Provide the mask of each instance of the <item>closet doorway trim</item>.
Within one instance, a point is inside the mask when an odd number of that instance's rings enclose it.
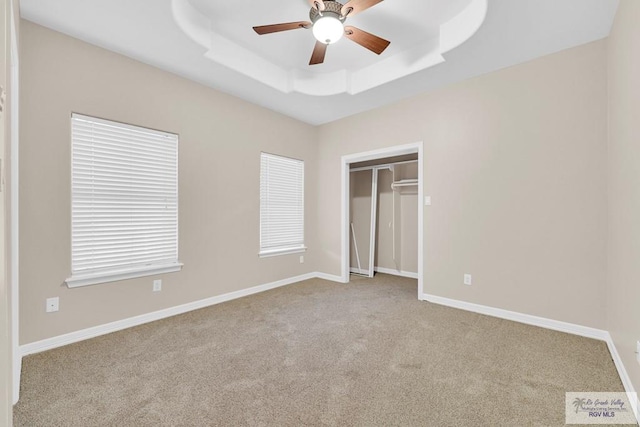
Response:
[[[343,283],[349,283],[350,245],[350,214],[349,210],[350,184],[350,164],[409,154],[418,153],[418,286],[418,300],[423,300],[424,288],[424,211],[423,194],[424,183],[423,177],[424,171],[423,141],[413,143],[389,147],[376,150],[346,155],[341,157],[341,195],[342,199],[341,206],[341,243],[342,247],[341,254],[341,278]]]

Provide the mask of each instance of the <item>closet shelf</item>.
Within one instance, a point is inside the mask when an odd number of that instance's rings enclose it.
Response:
[[[418,184],[418,179],[405,179],[401,180],[392,182],[391,186],[392,190],[403,187],[417,186]]]

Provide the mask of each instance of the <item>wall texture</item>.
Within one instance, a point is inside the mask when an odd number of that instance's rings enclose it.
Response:
[[[311,232],[305,237],[308,248],[305,265],[298,262],[298,254],[259,259],[259,153],[265,151],[305,160],[306,230],[316,230],[316,129],[310,126],[116,54],[23,20],[21,30],[21,54],[20,255],[21,265],[20,340],[22,344],[153,311],[314,271],[317,251],[316,236]],[[152,293],[152,277],[143,278],[73,289],[69,289],[62,283],[70,274],[70,115],[73,111],[80,113],[172,132],[179,134],[179,200],[180,232],[179,257],[184,264],[182,272],[163,275],[163,292]],[[60,312],[48,314],[44,311],[45,298],[60,296]]]
[[[425,208],[424,236],[425,288],[426,293],[598,328],[605,328],[606,236],[606,187],[607,89],[606,42],[599,41],[460,83],[450,87],[322,126],[319,131],[318,174],[324,178],[318,183],[319,229],[323,230],[318,243],[323,252],[317,263],[320,270],[332,274],[340,274],[340,159],[342,155],[419,141],[424,141],[425,195],[432,195],[433,205]],[[474,286],[463,286],[463,273],[473,274]]]
[[[638,279],[640,275],[640,198],[640,107],[640,28],[640,3],[636,0],[621,0],[612,32],[608,41],[609,87],[609,143],[608,162],[609,194],[608,285],[606,296],[607,306],[607,327],[636,390],[640,390],[640,366],[635,359],[636,341],[640,340],[640,287]]]

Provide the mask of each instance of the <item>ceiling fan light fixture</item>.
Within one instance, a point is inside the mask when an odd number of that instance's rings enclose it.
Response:
[[[345,26],[344,22],[347,18],[363,11],[379,3],[384,0],[349,0],[346,5],[340,2],[346,0],[307,0],[311,6],[309,13],[309,21],[300,21],[258,26],[252,28],[259,35],[274,33],[302,28],[311,29],[316,41],[309,63],[310,66],[324,63],[326,52],[329,44],[334,44],[344,36],[379,56],[388,46],[391,42],[352,26]]]
[[[312,32],[315,38],[322,43],[328,44],[332,44],[341,39],[344,33],[344,27],[342,21],[331,13],[326,13],[313,24]]]

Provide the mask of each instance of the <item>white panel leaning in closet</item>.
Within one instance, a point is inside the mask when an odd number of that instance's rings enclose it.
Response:
[[[351,256],[350,267],[352,273],[373,278],[374,272],[373,254],[375,250],[375,235],[377,195],[377,171],[373,169],[351,171],[350,184],[350,229],[351,237],[350,242],[351,246],[350,251]]]

